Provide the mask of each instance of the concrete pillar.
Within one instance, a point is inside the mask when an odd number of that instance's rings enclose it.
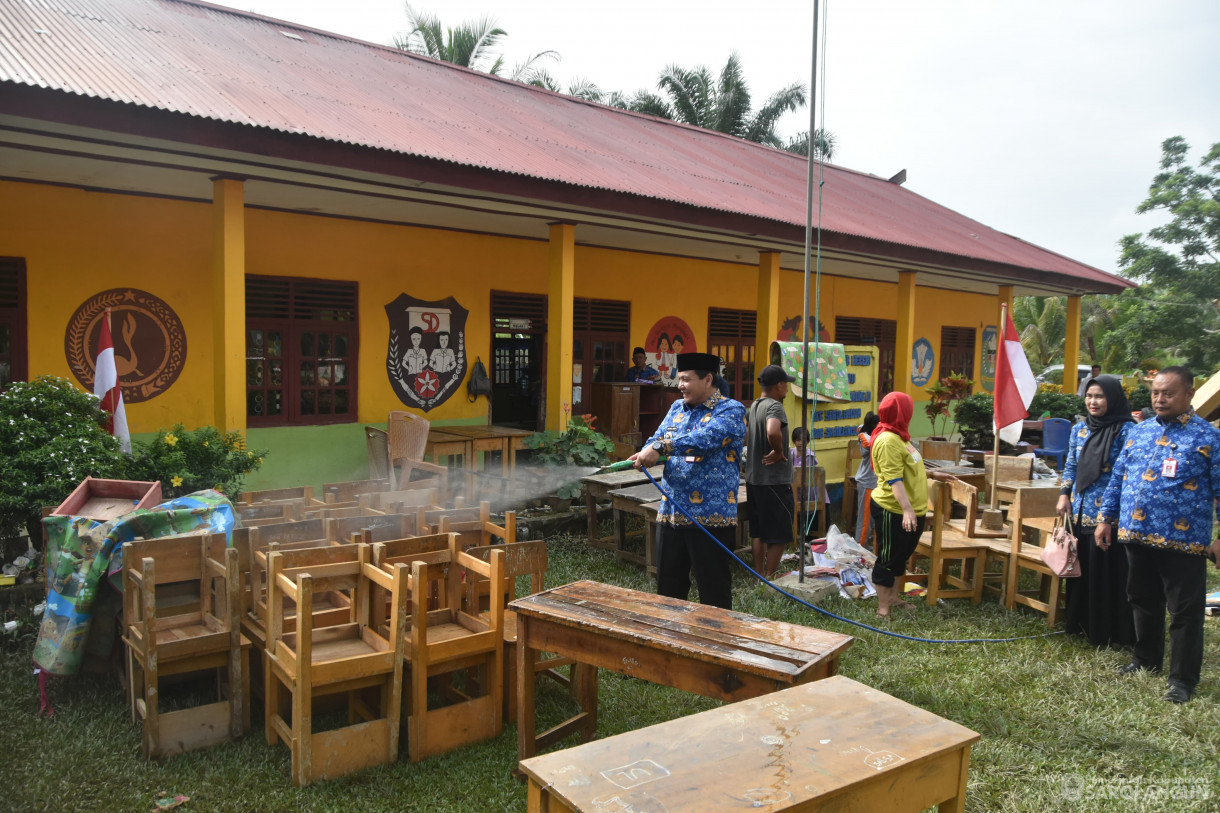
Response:
[[[244,180],[219,177],[213,179],[213,238],[214,245],[212,291],[213,297],[213,360],[214,424],[221,431],[246,431],[245,263]]]
[[[1074,384],[1080,356],[1081,330],[1081,296],[1068,296],[1067,301],[1065,342],[1064,349],[1064,392],[1071,394],[1075,393]]]
[[[779,331],[779,320],[780,254],[776,252],[759,252],[756,336],[755,370],[760,371],[762,367],[770,363],[769,348]]]
[[[898,283],[894,382],[894,391],[907,393],[917,400],[915,389],[911,381],[916,295],[916,271],[900,271]]]
[[[574,285],[574,224],[554,223],[550,225],[548,261],[547,383],[546,429],[561,431],[565,429],[571,412],[573,377],[573,307]],[[591,371],[586,371],[583,386],[591,386]]]

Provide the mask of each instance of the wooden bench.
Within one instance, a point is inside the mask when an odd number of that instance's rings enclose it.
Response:
[[[590,581],[580,581],[517,600],[508,605],[517,613],[518,636],[517,665],[519,759],[526,759],[542,748],[578,731],[586,742],[597,730],[597,668],[606,668],[638,678],[730,702],[766,694],[781,688],[835,675],[841,653],[853,644],[853,637]],[[574,660],[579,714],[539,735],[536,731],[534,669],[540,650]]]
[[[597,503],[611,499],[609,495],[611,491],[649,483],[647,477],[639,470],[629,469],[624,471],[589,475],[580,479],[585,491],[587,514],[588,540],[592,547],[615,550],[615,539],[613,535],[604,537],[600,536],[597,517]],[[663,466],[655,466],[648,471],[658,480],[662,477]]]
[[[962,726],[845,677],[834,676],[813,684],[798,686],[520,762],[520,768],[529,780],[528,811],[667,811],[671,813],[713,813],[751,809],[795,811],[887,811],[891,813],[915,813],[934,806],[943,812],[964,810],[971,747],[981,736]]]

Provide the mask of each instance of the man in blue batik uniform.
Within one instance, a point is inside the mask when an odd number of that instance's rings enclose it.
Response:
[[[1110,547],[1114,525],[1118,524],[1117,539],[1125,546],[1129,564],[1127,591],[1133,612],[1136,640],[1131,662],[1120,669],[1123,674],[1162,670],[1164,654],[1164,614],[1169,609],[1171,649],[1169,689],[1163,699],[1176,703],[1188,703],[1200,679],[1203,653],[1206,562],[1211,557],[1220,568],[1220,542],[1211,540],[1215,502],[1220,493],[1220,432],[1191,410],[1194,374],[1181,366],[1161,369],[1152,384],[1152,401],[1157,417],[1134,426],[1115,465],[1098,514],[1094,540],[1103,551]]]
[[[657,515],[658,571],[658,594],[683,600],[689,597],[690,573],[693,568],[701,603],[731,609],[731,576],[729,555],[705,535],[700,525],[731,550],[736,538],[738,488],[740,480],[740,458],[746,429],[745,408],[740,402],[722,396],[714,383],[720,359],[708,353],[689,353],[677,355],[678,388],[684,398],[674,403],[655,434],[633,458],[636,468],[646,468],[656,463],[662,453],[668,456],[664,472],[664,483],[675,499],[663,499]],[[687,514],[699,524],[693,525]]]

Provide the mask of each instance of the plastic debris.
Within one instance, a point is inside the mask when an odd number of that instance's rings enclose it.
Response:
[[[5,622],[3,631],[10,633],[15,632],[18,627],[18,621],[14,620]]]
[[[158,798],[153,803],[152,811],[162,811],[175,809],[185,804],[190,801],[190,797],[182,794],[176,794],[172,795],[163,791],[158,794]]]

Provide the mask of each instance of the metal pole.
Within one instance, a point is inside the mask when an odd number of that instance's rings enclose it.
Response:
[[[808,412],[808,399],[811,393],[809,378],[809,336],[810,280],[812,260],[813,194],[814,180],[814,142],[816,130],[816,88],[818,40],[819,0],[814,0],[813,9],[812,44],[807,171],[807,204],[805,238],[804,279],[802,331],[802,376],[803,392],[801,400],[801,418],[800,425],[809,431]],[[803,458],[800,470],[800,521],[798,531],[799,566],[798,581],[803,583],[805,579],[806,559],[805,535],[808,522],[807,467]],[[809,432],[809,444],[813,443],[812,432]]]

